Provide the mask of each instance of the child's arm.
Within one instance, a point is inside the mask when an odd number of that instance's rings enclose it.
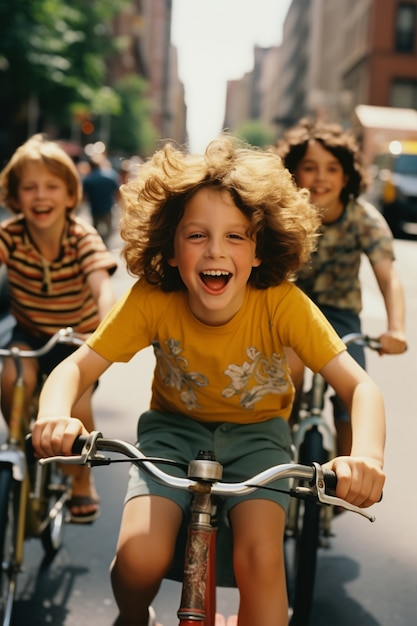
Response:
[[[385,477],[382,470],[383,466],[385,439],[385,414],[383,398],[377,386],[368,375],[346,351],[333,358],[320,372],[331,386],[341,398],[350,411],[352,426],[352,444],[351,457],[339,457],[330,462],[330,466],[338,475],[337,495],[358,506],[366,507],[380,500]]]
[[[107,270],[101,269],[90,273],[87,278],[87,282],[98,308],[100,320],[103,320],[114,304],[116,299],[114,293],[111,278]]]
[[[387,330],[379,337],[382,347],[380,354],[398,354],[406,351],[407,347],[405,332],[405,302],[403,286],[400,278],[391,259],[383,259],[372,267],[384,300],[387,317]]]
[[[70,455],[72,445],[76,437],[81,434],[87,434],[82,422],[73,416],[72,409],[75,404],[87,390],[111,364],[88,346],[84,344],[77,350],[59,364],[48,377],[42,389],[39,401],[38,418],[34,425],[32,436],[33,444],[38,455],[42,457],[59,454]]]

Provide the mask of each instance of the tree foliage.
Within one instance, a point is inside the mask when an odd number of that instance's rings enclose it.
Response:
[[[153,104],[146,97],[147,84],[141,77],[131,75],[122,80],[114,86],[121,103],[121,115],[111,117],[111,126],[110,143],[115,151],[119,151],[128,155],[138,154],[144,157],[150,154],[153,150],[158,137],[157,131],[149,121]]]
[[[263,148],[274,143],[274,133],[266,124],[259,120],[252,119],[245,122],[236,130],[235,134],[253,146]]]
[[[0,121],[0,159],[8,158],[13,150],[33,132],[44,131],[53,136],[70,137],[75,114],[85,113],[93,116],[118,115],[122,109],[122,101],[116,89],[106,83],[106,62],[122,44],[111,33],[111,19],[129,4],[129,0],[28,0],[0,0],[0,106],[2,113]]]

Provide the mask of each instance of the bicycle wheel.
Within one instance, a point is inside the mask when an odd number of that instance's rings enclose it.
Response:
[[[319,545],[321,507],[316,502],[305,500],[299,508],[299,519],[294,548],[292,574],[292,585],[289,590],[290,594],[289,602],[292,610],[291,626],[308,626],[313,600],[317,558],[317,552]],[[300,449],[300,463],[308,465],[314,462],[323,463],[328,460],[328,454],[323,445],[323,438],[317,427],[313,426],[306,434]]]
[[[0,561],[1,565],[0,574],[0,622],[2,626],[9,626],[11,621],[18,569],[15,560],[15,546],[16,520],[19,498],[20,483],[15,482],[12,475],[12,466],[8,463],[0,463]]]
[[[62,545],[65,525],[65,505],[66,497],[69,492],[68,479],[59,468],[56,463],[54,463],[42,468],[45,472],[44,486],[45,512],[45,518],[49,520],[45,527],[41,533],[40,538],[47,557],[51,558],[55,555]]]

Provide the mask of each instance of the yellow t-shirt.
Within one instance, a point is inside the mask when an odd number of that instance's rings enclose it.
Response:
[[[294,285],[288,282],[263,290],[248,287],[244,305],[231,321],[222,326],[209,326],[198,321],[189,310],[186,291],[166,293],[142,280],[137,282],[115,306],[88,341],[89,346],[109,361],[127,361],[143,348],[153,345],[156,361],[152,388],[151,408],[164,412],[180,413],[204,422],[252,423],[280,416],[287,420],[290,414],[294,393],[283,346],[291,346],[310,369],[318,371],[335,356],[346,348],[317,307]]]

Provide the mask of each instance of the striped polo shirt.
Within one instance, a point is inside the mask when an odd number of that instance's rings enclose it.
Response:
[[[49,336],[61,328],[71,326],[78,333],[92,333],[100,321],[97,307],[87,282],[87,276],[94,271],[105,269],[111,274],[116,270],[117,264],[97,232],[91,225],[77,217],[69,215],[62,239],[59,257],[50,263],[46,261],[32,242],[23,217],[19,215],[0,223],[0,262],[6,264],[9,284],[11,311],[20,326],[33,335],[42,336]]]

